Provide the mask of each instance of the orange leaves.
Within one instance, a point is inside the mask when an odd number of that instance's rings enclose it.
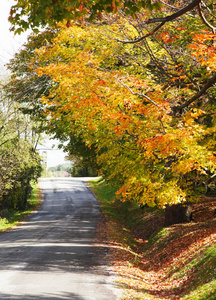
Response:
[[[98,79],[98,84],[101,85],[106,85],[106,81],[101,79],[99,81]]]
[[[85,5],[83,4],[83,0],[81,0],[80,3],[79,7],[79,11],[82,12],[84,9],[85,11]]]
[[[192,55],[197,58],[201,65],[207,67],[208,71],[215,71],[216,67],[216,44],[215,40],[216,38],[216,34],[212,34],[207,32],[200,34],[195,34],[193,39],[193,43],[189,45],[189,48],[192,49]]]
[[[170,299],[174,300],[181,299],[214,299],[215,291],[214,277],[215,261],[216,222],[213,217],[213,213],[208,209],[212,204],[215,209],[215,199],[204,203],[194,204],[193,209],[193,214],[194,222],[187,224],[178,224],[171,227],[163,228],[163,214],[159,216],[151,210],[145,209],[141,216],[135,209],[127,210],[127,220],[130,220],[130,227],[126,227],[126,230],[122,231],[122,223],[116,224],[108,220],[109,231],[111,234],[111,240],[110,244],[113,264],[118,276],[118,283],[124,287],[124,298],[145,300],[150,299]],[[128,250],[128,241],[134,241],[135,236],[138,245],[130,244],[134,252]],[[146,245],[146,240],[151,234],[157,228],[158,235],[154,234]],[[135,226],[131,220],[136,220]],[[128,232],[130,232],[130,238],[128,238]],[[103,227],[103,233],[106,233]],[[201,292],[203,287],[204,293]]]
[[[179,39],[180,37],[176,35],[171,35],[169,31],[165,31],[163,32],[157,36],[157,38],[161,38],[162,39],[164,43],[170,43],[174,41],[175,39]]]

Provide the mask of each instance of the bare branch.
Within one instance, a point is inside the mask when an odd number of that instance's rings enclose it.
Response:
[[[117,80],[122,86],[126,88],[134,95],[138,96],[142,98],[145,98],[146,99],[154,105],[159,109],[161,108],[154,102],[154,101],[144,94],[133,92],[133,90],[129,87],[123,83],[117,78]]]
[[[162,18],[153,18],[146,21],[145,24],[155,23],[162,22],[168,22],[173,20],[183,15],[189,11],[190,11],[200,4],[201,0],[194,0],[188,5],[182,9],[181,9],[175,13],[166,17]]]
[[[216,17],[212,12],[206,5],[202,0],[201,2],[202,6],[208,11],[209,15],[211,15],[215,20],[216,18]]]
[[[215,75],[209,79],[199,92],[192,97],[191,99],[180,105],[174,106],[173,105],[172,110],[174,114],[178,111],[184,108],[185,108],[198,99],[202,96],[203,96],[206,91],[216,83],[216,72]]]
[[[162,27],[166,22],[165,21],[163,22],[154,29],[154,30],[139,38],[134,40],[122,40],[116,39],[117,41],[122,43],[125,44],[132,44],[137,43],[148,37],[152,35]]]
[[[216,30],[216,28],[207,21],[201,9],[201,3],[199,3],[198,6],[198,10],[200,17],[206,26],[210,28],[211,29],[213,34],[215,34]]]

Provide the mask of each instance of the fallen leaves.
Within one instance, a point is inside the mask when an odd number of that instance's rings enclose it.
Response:
[[[216,267],[216,257],[214,257],[216,240],[216,220],[212,212],[216,205],[216,198],[206,198],[206,201],[194,205],[194,222],[186,224],[179,224],[163,229],[151,245],[145,241],[145,232],[136,232],[137,237],[135,238],[138,248],[131,250],[122,238],[122,233],[124,236],[132,233],[128,230],[122,231],[121,225],[113,221],[107,220],[100,229],[100,239],[107,243],[107,238],[111,252],[110,252],[113,268],[118,277],[117,283],[124,293],[122,299],[133,300],[157,300],[155,299],[165,300],[208,299],[203,297],[208,291],[209,299],[214,299],[215,288],[214,281],[215,276],[214,271]],[[148,221],[152,222],[151,217]],[[154,221],[157,221],[156,216]],[[205,277],[203,274],[204,269]]]

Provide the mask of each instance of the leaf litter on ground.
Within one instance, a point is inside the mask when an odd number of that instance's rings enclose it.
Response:
[[[195,204],[193,210],[193,221],[190,223],[173,225],[169,227],[163,227],[164,214],[154,214],[153,218],[151,212],[143,213],[143,228],[135,229],[126,228],[123,220],[117,220],[109,217],[102,214],[100,224],[98,228],[96,241],[97,245],[105,243],[109,250],[109,259],[117,276],[117,281],[119,288],[123,289],[123,295],[121,299],[134,300],[152,300],[156,299],[165,300],[199,300],[216,300],[216,217],[214,214],[216,207],[216,198],[206,198],[205,202]],[[155,232],[155,223],[159,227]]]

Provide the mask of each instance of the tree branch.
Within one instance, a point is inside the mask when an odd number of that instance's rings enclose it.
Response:
[[[158,23],[161,22],[154,30],[139,38],[134,40],[123,40],[115,39],[119,42],[124,43],[122,44],[131,43],[137,43],[141,41],[151,35],[152,35],[161,28],[164,24],[173,20],[183,15],[189,11],[190,11],[196,7],[201,3],[201,0],[193,0],[191,3],[182,9],[166,17],[162,18],[153,18],[148,20],[143,23],[144,24]]]
[[[161,108],[154,102],[154,101],[144,94],[132,92],[134,91],[129,87],[123,83],[117,78],[117,81],[124,87],[128,89],[131,93],[132,94],[138,96],[142,98],[145,98],[146,99],[154,105],[159,109]]]
[[[184,108],[185,108],[198,99],[211,87],[216,83],[216,72],[215,75],[209,79],[199,92],[192,97],[191,99],[180,105],[175,106],[171,107],[171,108],[173,112],[174,115],[177,111],[178,111]]]
[[[206,19],[203,13],[202,12],[201,7],[201,3],[199,3],[198,6],[198,10],[200,17],[206,26],[210,28],[211,29],[213,34],[215,34],[216,30],[216,29],[213,25],[209,24],[209,23]]]

